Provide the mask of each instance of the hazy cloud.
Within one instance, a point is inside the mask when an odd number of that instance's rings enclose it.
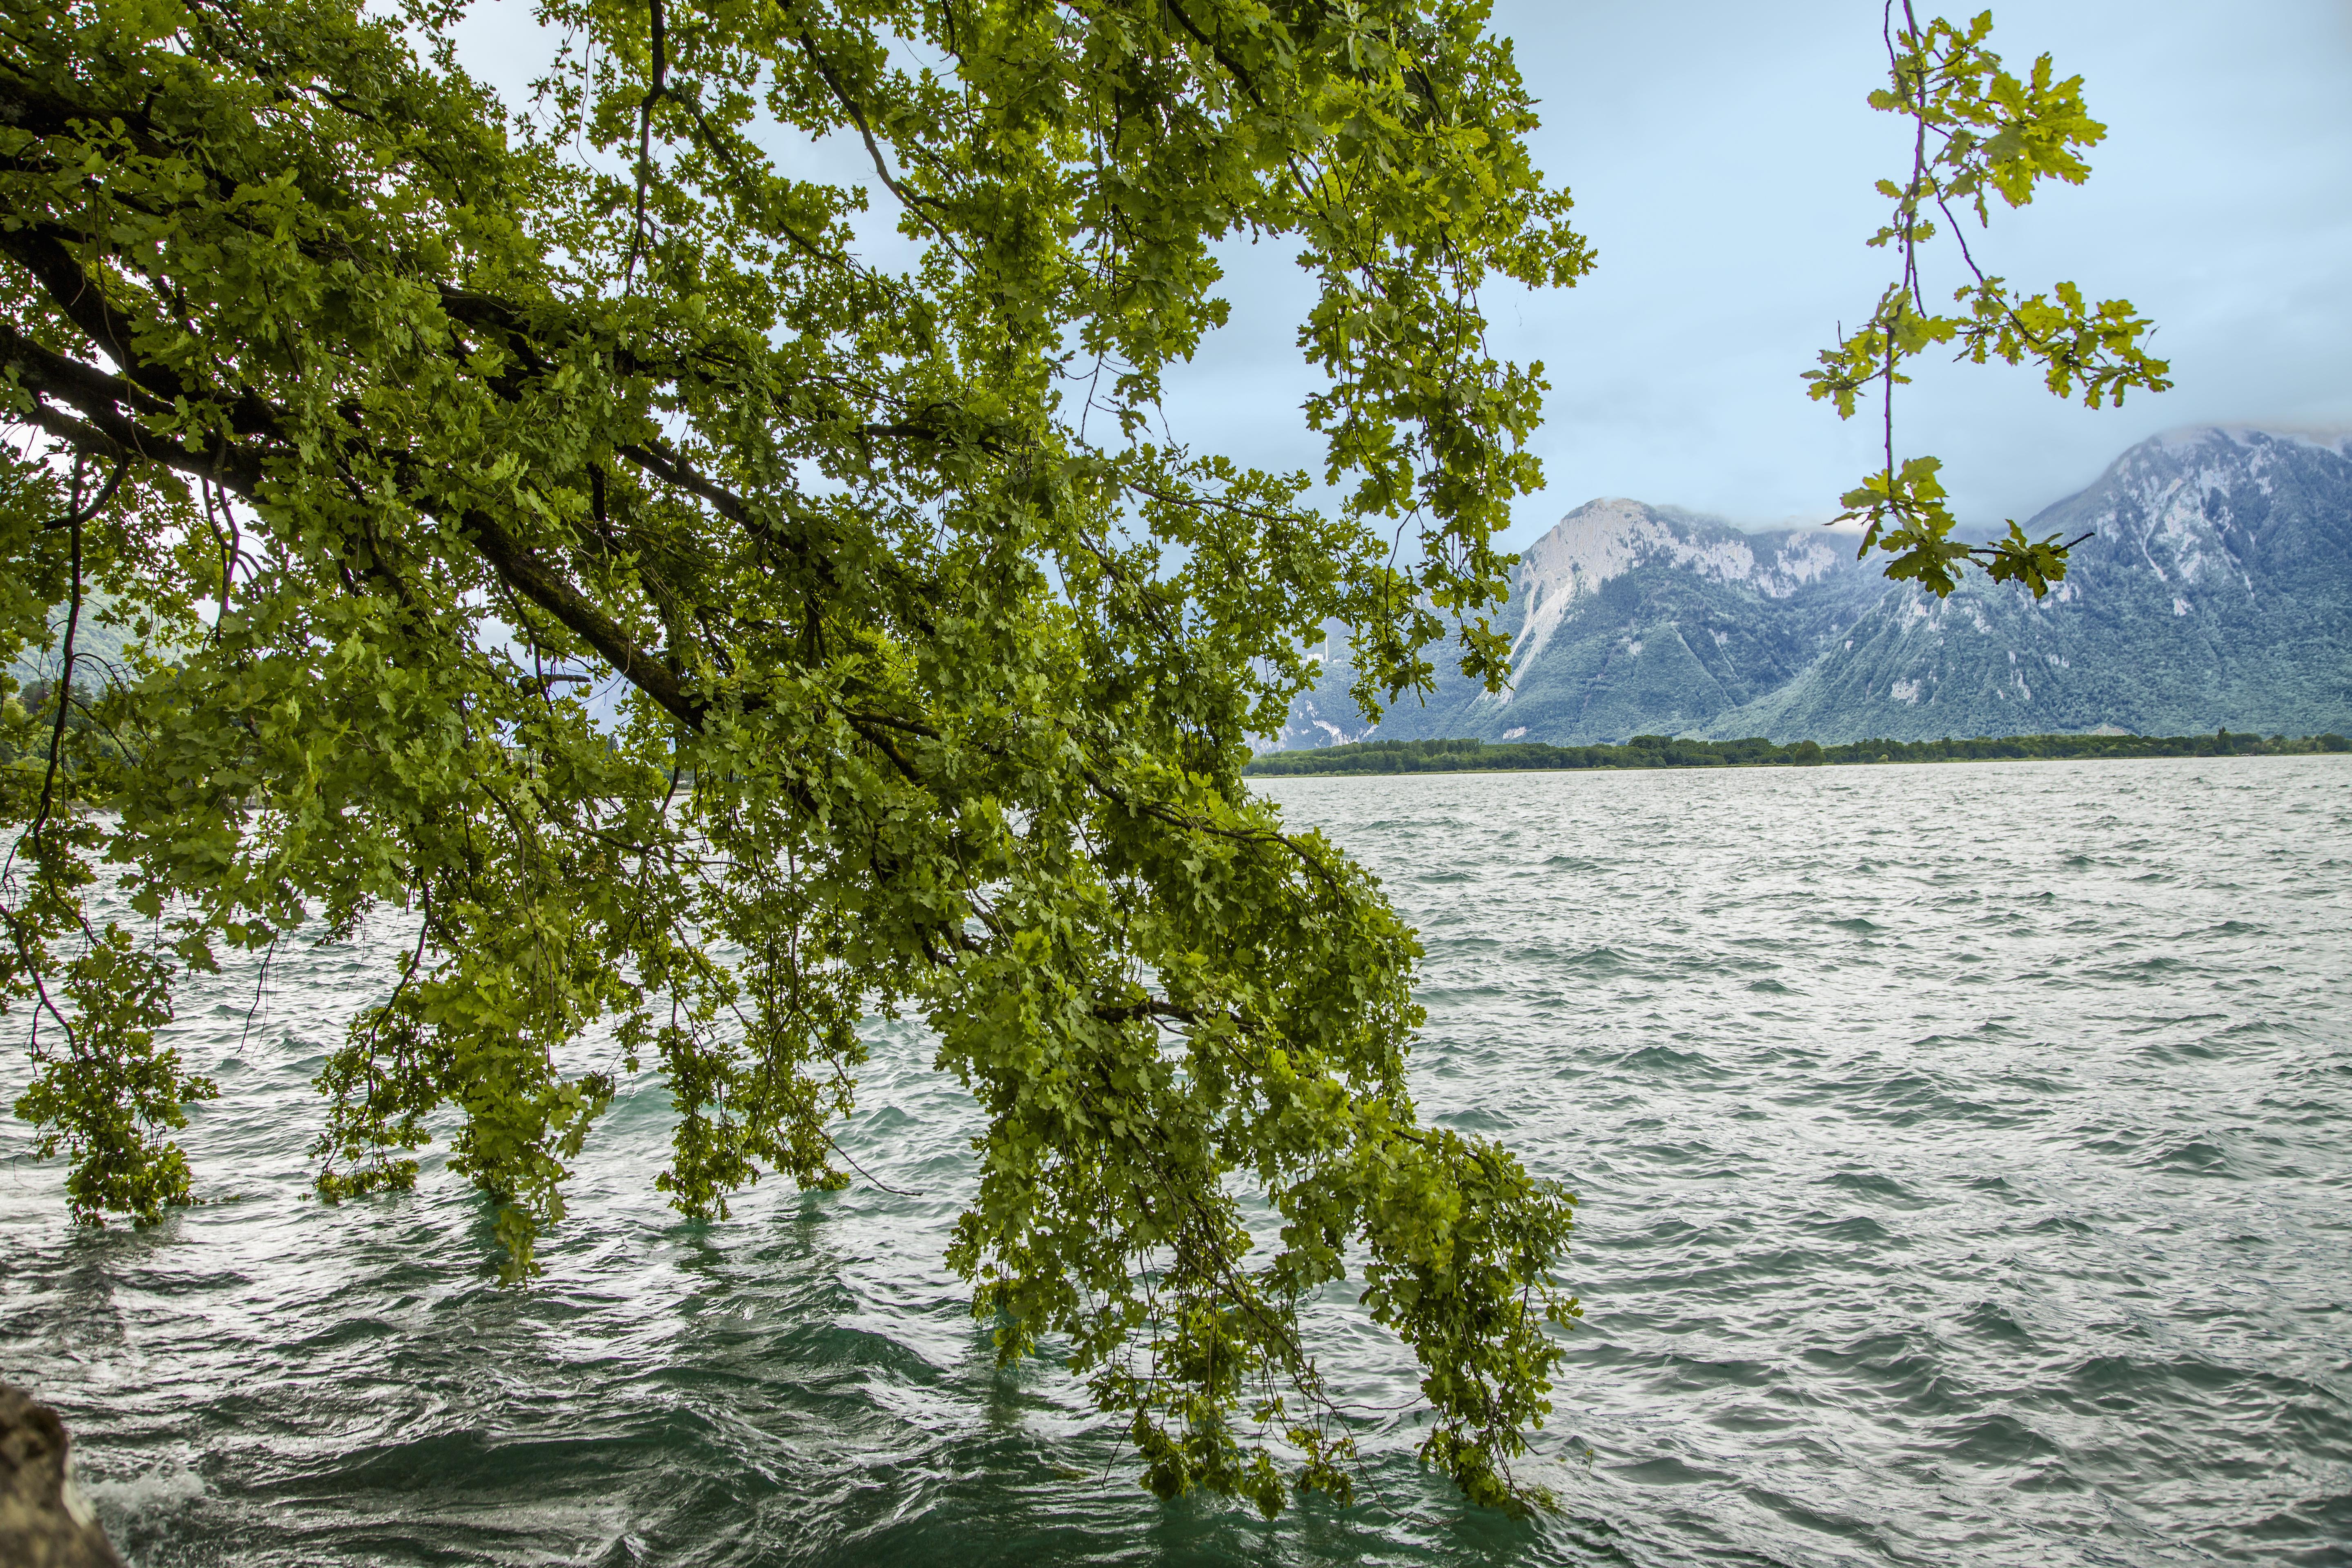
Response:
[[[1549,489],[1520,504],[1517,544],[1594,495],[1622,495],[1717,512],[1749,525],[1824,515],[1870,461],[1874,433],[1805,399],[1799,377],[1843,321],[1865,315],[1884,279],[1885,258],[1862,245],[1882,216],[1873,180],[1902,172],[1908,153],[1898,123],[1863,102],[1885,70],[1876,4],[1567,4],[1503,0],[1496,14],[1543,107],[1540,165],[1570,186],[1601,265],[1579,289],[1540,297],[1488,295],[1497,349],[1546,363],[1554,389],[1538,442]],[[2096,297],[2125,296],[2160,323],[2156,348],[2173,361],[2176,390],[2096,414],[2056,403],[2032,375],[2001,368],[1928,368],[1898,405],[1900,446],[1943,456],[1964,518],[2027,516],[2086,483],[2122,448],[2156,430],[2200,421],[2327,424],[2352,419],[2352,12],[2344,0],[2272,0],[2254,7],[2049,0],[1997,8],[1994,44],[2016,68],[2047,49],[2110,129],[2086,187],[2054,189],[2021,213],[1998,212],[1978,251],[1993,269],[2035,288],[2073,278]],[[1307,382],[1287,347],[1305,290],[1281,274],[1288,255],[1265,247],[1234,262],[1235,326],[1180,381],[1178,434],[1282,467],[1313,466],[1317,448],[1292,412]]]

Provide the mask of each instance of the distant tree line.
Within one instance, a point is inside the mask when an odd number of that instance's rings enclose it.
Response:
[[[1761,737],[1720,742],[1639,734],[1624,743],[1559,747],[1532,742],[1496,745],[1471,739],[1374,742],[1260,755],[1243,770],[1255,775],[1402,773],[1451,772],[1813,765],[2021,759],[2030,760],[2305,754],[2352,751],[2352,740],[2335,732],[2299,738],[2231,732],[2225,729],[2210,735],[2156,737],[2124,734],[2054,734],[1918,741],[1867,740],[1827,747],[1810,740],[1780,745]]]

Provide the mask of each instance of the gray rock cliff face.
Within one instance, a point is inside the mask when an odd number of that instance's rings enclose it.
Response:
[[[1606,498],[1580,507],[1524,552],[1496,627],[1512,638],[1516,680],[1508,692],[1491,696],[1441,664],[1439,687],[1423,704],[1408,700],[1385,716],[1377,738],[1534,739],[1566,744],[1622,740],[1637,732],[1688,731],[1789,683],[1885,592],[1884,582],[1853,563],[1852,543],[1812,529],[1749,534],[1715,519],[1625,500]],[[1321,745],[1367,738],[1368,728],[1345,700],[1351,671],[1339,658],[1313,693],[1295,707],[1286,745]]]
[[[1909,585],[1886,593],[1835,647],[1785,687],[1702,727],[1711,738],[1756,733],[1826,742],[2117,729],[2156,734],[2208,732],[2221,728],[2300,734],[2352,729],[2352,439],[2203,428],[2164,436],[2130,449],[2093,487],[2032,519],[2030,533],[2096,536],[2075,549],[2066,579],[2039,604],[2020,588],[1975,577],[1941,604]]]
[[[2118,729],[2179,734],[2231,728],[2300,733],[2352,730],[2352,437],[2207,428],[2171,433],[2132,447],[2091,488],[2033,518],[2030,532],[2096,535],[2076,550],[2067,580],[2044,601],[1977,575],[1943,603],[1853,559],[1853,536],[1806,530],[1750,533],[1674,509],[1610,499],[1581,506],[1525,552],[1496,626],[1514,639],[1514,686],[1493,697],[1448,671],[1424,703],[1403,702],[1373,731],[1348,702],[1345,657],[1333,658],[1318,689],[1297,704],[1279,745],[1309,747],[1355,740],[1459,737],[1584,744],[1646,732],[1835,742]]]

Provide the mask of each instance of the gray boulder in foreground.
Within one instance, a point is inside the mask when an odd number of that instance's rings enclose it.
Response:
[[[85,1502],[70,1488],[67,1470],[68,1436],[58,1415],[13,1386],[0,1383],[0,1563],[11,1568],[123,1568],[122,1560],[109,1542]]]

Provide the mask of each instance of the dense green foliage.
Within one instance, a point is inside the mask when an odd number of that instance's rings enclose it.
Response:
[[[698,1219],[762,1174],[839,1185],[829,1121],[854,1109],[863,1019],[919,1013],[986,1114],[976,1194],[948,1249],[1008,1358],[1055,1334],[1165,1496],[1204,1486],[1276,1510],[1293,1485],[1348,1494],[1351,1437],[1299,1327],[1302,1302],[1345,1279],[1423,1363],[1429,1458],[1481,1503],[1522,1504],[1509,1465],[1549,1407],[1571,1199],[1491,1143],[1419,1125],[1405,1083],[1418,946],[1363,871],[1247,791],[1248,737],[1278,726],[1331,622],[1350,627],[1360,709],[1430,685],[1441,637],[1465,678],[1498,690],[1509,647],[1488,622],[1509,565],[1491,540],[1540,475],[1525,447],[1544,382],[1486,350],[1481,285],[1566,286],[1591,259],[1524,148],[1533,105],[1480,0],[541,0],[555,53],[520,119],[458,68],[451,0],[0,0],[0,658],[54,643],[54,682],[79,692],[86,628],[126,638],[119,671],[38,726],[20,703],[0,796],[16,839],[0,879],[0,995],[26,1023],[34,1077],[19,1101],[83,1216],[152,1218],[194,1192],[173,1131],[215,1089],[166,1043],[178,983],[221,955],[394,927],[406,952],[325,1064],[318,1193],[332,1202],[409,1185],[433,1138],[489,1201],[512,1278],[523,1278],[621,1073],[660,1072],[679,1112],[666,1192]],[[1309,482],[1153,443],[1162,374],[1225,319],[1213,247],[1237,237],[1290,246],[1318,293],[1299,331],[1335,508],[1303,505]],[[902,271],[861,256],[856,215],[878,200],[919,258]],[[2001,111],[2080,141],[2059,97]],[[1994,140],[1993,168],[2071,174]],[[845,152],[870,186],[804,178]]]
[[[1531,742],[1492,744],[1473,739],[1372,742],[1260,755],[1244,772],[1261,776],[1746,766],[1798,766],[1979,761],[2290,755],[2352,752],[2352,741],[2335,733],[2296,739],[2223,732],[2209,735],[2165,737],[2094,734],[2031,735],[1911,742],[1873,740],[1827,746],[1810,741],[1779,745],[1760,736],[1727,742],[1641,734],[1622,745],[1554,746]]]
[[[0,699],[0,763],[45,767],[50,742],[59,717],[57,705],[62,689],[50,682],[36,679]],[[94,719],[95,695],[82,690],[68,700],[63,717],[65,731],[75,737],[72,752],[79,757],[121,757],[122,749]]]
[[[977,1194],[949,1249],[1008,1358],[1055,1334],[1166,1495],[1204,1486],[1276,1509],[1293,1484],[1347,1495],[1351,1437],[1300,1328],[1300,1304],[1345,1279],[1423,1363],[1427,1456],[1480,1503],[1521,1504],[1509,1465],[1549,1407],[1571,1199],[1494,1144],[1419,1124],[1405,1082],[1418,946],[1362,870],[1246,792],[1247,735],[1279,721],[1329,619],[1357,627],[1367,703],[1427,681],[1441,635],[1475,679],[1500,679],[1504,647],[1484,622],[1508,564],[1489,541],[1539,474],[1524,450],[1542,381],[1485,350],[1480,284],[1567,285],[1589,257],[1523,149],[1532,106],[1476,0],[544,0],[557,53],[532,111],[515,121],[456,62],[453,4],[363,12],[351,0],[0,0],[0,408],[17,431],[0,465],[0,658],[46,644],[69,686],[86,622],[128,637],[127,668],[43,738],[27,715],[0,789],[10,828],[0,992],[27,1028],[36,1072],[21,1100],[82,1215],[151,1218],[193,1194],[173,1131],[215,1090],[165,1041],[178,983],[229,951],[395,929],[407,950],[326,1064],[319,1193],[334,1201],[410,1184],[430,1139],[485,1193],[519,1278],[622,1073],[663,1073],[679,1112],[666,1191],[698,1218],[764,1173],[822,1188],[845,1182],[826,1126],[854,1108],[863,1018],[918,1013],[985,1112]],[[1224,319],[1213,245],[1233,236],[1291,246],[1320,292],[1300,331],[1338,507],[1305,508],[1306,480],[1152,444],[1160,374]],[[908,273],[861,260],[853,217],[876,199],[920,254]],[[830,148],[871,169],[864,187],[803,179]]]

